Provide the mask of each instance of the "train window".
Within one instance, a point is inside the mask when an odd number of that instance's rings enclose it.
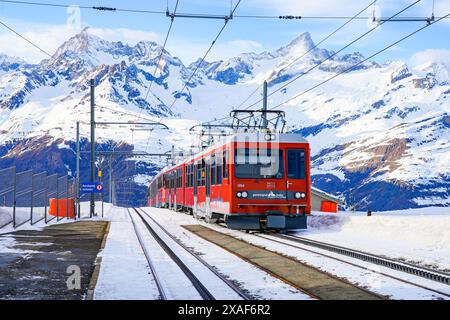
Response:
[[[185,173],[186,187],[190,187],[190,165],[187,165],[186,168]]]
[[[235,174],[236,178],[251,178],[258,179],[265,178],[278,179],[282,178],[284,173],[283,158],[283,154],[282,150],[274,149],[238,148],[235,154]]]
[[[201,186],[202,174],[202,164],[200,160],[197,165],[197,186]]]
[[[305,155],[305,151],[302,149],[291,149],[287,151],[287,175],[289,179],[305,179],[306,171]]]
[[[210,175],[211,185],[216,185],[216,166],[217,166],[215,154],[211,156],[211,160]]]
[[[217,154],[217,160],[218,158],[216,169],[216,173],[217,177],[216,181],[218,185],[222,184],[222,177],[223,171],[222,173],[223,163],[223,156],[222,152],[221,152]]]
[[[222,165],[223,167],[223,178],[227,178],[228,177],[228,173],[227,158],[227,154],[228,156],[227,150],[224,150],[223,157]]]
[[[189,164],[187,167],[189,171],[188,172],[188,176],[187,174],[188,179],[188,183],[187,187],[192,187],[192,165]]]
[[[201,184],[199,185],[203,186],[205,185],[206,175],[206,162],[204,157],[201,161]]]

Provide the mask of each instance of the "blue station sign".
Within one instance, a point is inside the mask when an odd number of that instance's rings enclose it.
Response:
[[[80,192],[83,193],[102,193],[103,191],[103,184],[98,182],[84,182],[86,183],[81,183],[80,188]]]

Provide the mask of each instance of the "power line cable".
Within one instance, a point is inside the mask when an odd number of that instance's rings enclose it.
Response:
[[[279,107],[313,90],[326,83],[347,72],[367,61],[378,55],[391,48],[421,31],[442,20],[450,17],[450,13],[447,14],[412,32],[398,40],[378,51],[361,61],[344,70],[325,80],[302,92],[269,109],[273,109]]]
[[[77,7],[81,9],[90,9],[100,11],[126,12],[133,13],[159,14],[166,14],[166,11],[146,10],[132,9],[120,8],[101,6],[88,6],[78,5],[60,4],[41,2],[22,1],[4,0],[0,0],[1,3],[6,3],[26,5],[56,7],[62,8]]]
[[[184,84],[182,88],[178,93],[181,96],[188,84],[194,76],[199,68],[205,60],[207,56],[208,55],[220,36],[226,27],[227,26],[228,20],[227,21],[226,19],[224,24],[218,33],[205,53],[188,79]],[[171,111],[178,99],[175,97],[172,103],[169,107],[169,111]],[[241,1],[242,0],[239,0],[231,13],[231,17],[232,16],[239,5]]]
[[[0,0],[1,3],[5,3],[22,5],[43,6],[52,7],[67,8],[75,6],[81,9],[88,9],[100,11],[132,13],[147,14],[168,15],[166,11],[158,10],[154,10],[132,9],[101,6],[90,6],[71,4],[60,4],[44,2],[21,1],[7,0]],[[233,18],[252,19],[265,19],[288,20],[346,20],[351,18],[351,16],[331,16],[299,15],[233,15]],[[204,13],[179,13],[179,15],[188,15],[192,16],[196,15],[200,18],[205,17],[210,17],[212,14]],[[423,20],[429,17],[417,17],[405,17],[405,19]],[[358,20],[366,20],[372,18],[368,16],[354,18]],[[435,17],[438,18],[448,19],[450,17]],[[382,17],[380,19],[388,19]]]
[[[351,22],[356,19],[359,15],[365,11],[377,1],[375,0],[368,5],[357,13],[351,17],[343,24],[329,34],[316,44],[310,49],[306,52],[283,68],[284,69],[288,68],[290,66],[302,58],[315,49],[321,44],[323,43],[339,31]],[[257,92],[260,87],[259,85],[237,108],[239,108],[243,105]],[[206,122],[207,124],[213,122],[224,120],[230,118],[229,116],[224,116],[224,117],[212,121]],[[249,109],[250,107],[251,106],[244,108],[245,109]],[[260,99],[258,102],[261,101]]]
[[[416,1],[391,16],[386,20],[381,22],[361,35],[356,38],[346,45],[323,60],[313,66],[306,71],[301,73],[297,76],[287,82],[275,90],[268,94],[268,98],[269,97],[285,88],[292,83],[296,81],[302,77],[308,74],[312,71],[339,54],[341,52],[368,35],[385,23],[386,23],[399,15],[412,7],[423,0],[416,0]],[[247,107],[247,108],[251,108],[259,103],[264,99],[260,99]]]
[[[174,15],[173,17],[172,15],[170,24],[160,53],[153,73],[153,77],[155,80],[157,70],[162,58],[168,39],[169,36],[173,25],[174,19]],[[144,100],[147,101],[153,82],[152,80],[150,83],[147,91]],[[177,0],[175,5],[174,14],[176,13],[178,7],[179,1],[180,0]],[[141,108],[139,115],[140,116],[143,109]],[[168,5],[167,7],[167,13],[168,11]]]
[[[1,21],[0,20],[0,24],[11,31],[37,49],[43,53],[51,58],[52,58],[52,55],[30,40],[16,31],[5,23]]]
[[[301,59],[314,50],[320,45],[331,37],[342,29],[351,22],[355,20],[360,14],[364,12],[370,7],[375,4],[376,0],[374,0],[368,5],[353,16],[349,19],[347,21],[332,32],[321,40],[305,53],[295,59],[290,63],[282,69],[288,68]]]

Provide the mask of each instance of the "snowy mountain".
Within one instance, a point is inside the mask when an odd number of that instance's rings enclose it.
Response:
[[[139,42],[135,46],[99,39],[86,29],[60,46],[52,57],[36,65],[30,65],[19,59],[0,55],[0,168],[14,164],[23,169],[47,170],[51,166],[58,172],[74,172],[75,121],[82,121],[83,144],[87,144],[89,115],[89,79],[95,78],[96,88],[97,121],[136,121],[140,117],[164,122],[172,129],[168,132],[157,129],[150,133],[145,131],[130,131],[129,127],[98,127],[97,134],[100,148],[128,149],[166,152],[172,144],[186,150],[193,142],[188,129],[199,122],[224,117],[265,80],[269,78],[269,93],[293,78],[306,72],[319,62],[333,55],[332,51],[316,48],[308,32],[302,34],[287,45],[272,52],[245,53],[224,61],[204,62],[182,94],[181,89],[200,60],[188,66],[165,50],[156,77],[152,76],[162,47],[153,42]],[[341,195],[347,203],[361,209],[398,209],[431,205],[449,206],[450,164],[450,66],[432,60],[427,64],[412,68],[402,61],[384,62],[367,61],[337,78],[288,102],[282,107],[286,112],[290,130],[301,133],[310,141],[312,150],[313,183],[323,190]],[[269,106],[274,106],[363,60],[363,54],[356,52],[336,56],[269,98]],[[130,158],[126,165],[116,158],[114,171],[120,179],[129,181],[128,175],[135,174],[134,181],[141,191],[151,173],[162,163]],[[256,94],[243,107],[261,99]]]

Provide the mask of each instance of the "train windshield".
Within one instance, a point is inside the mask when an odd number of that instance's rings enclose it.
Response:
[[[290,149],[288,150],[287,151],[287,175],[288,179],[305,179],[306,175],[305,151],[306,150],[300,149]]]
[[[282,150],[276,149],[239,148],[237,147],[235,154],[235,161],[234,165],[236,178],[273,179],[279,179],[283,177],[283,154]]]

